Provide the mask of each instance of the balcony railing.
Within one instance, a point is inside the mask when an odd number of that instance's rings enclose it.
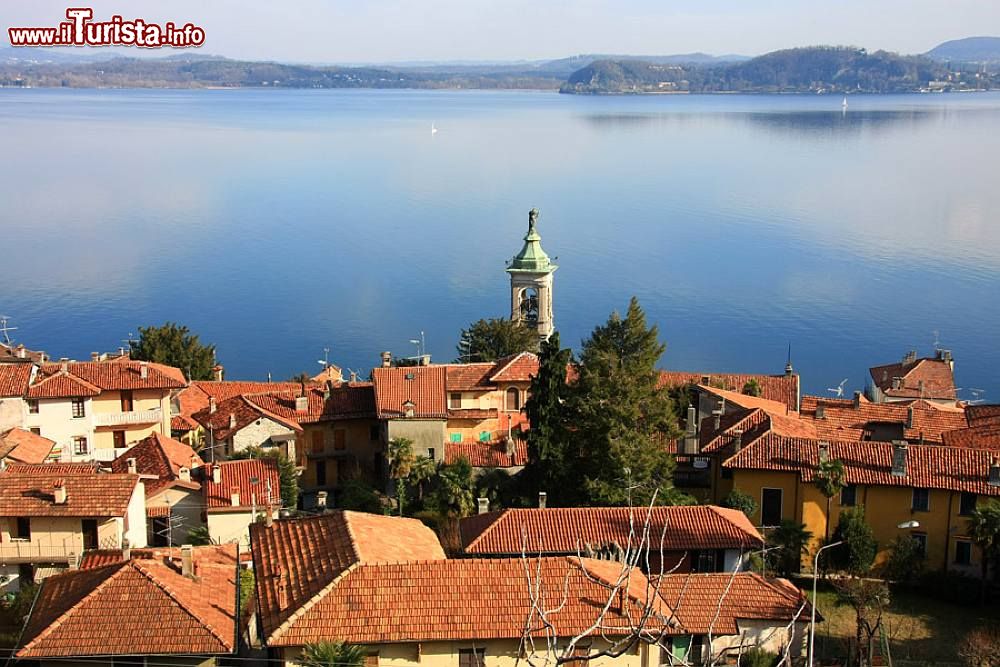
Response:
[[[0,545],[0,563],[43,563],[47,562],[58,563],[69,562],[72,553],[79,559],[84,550],[82,543],[69,543],[58,545],[40,544],[27,541],[19,541],[15,540]]]
[[[122,426],[152,424],[159,423],[162,419],[162,412],[159,408],[153,410],[113,413],[96,413],[94,416],[94,422],[96,427],[109,426]]]

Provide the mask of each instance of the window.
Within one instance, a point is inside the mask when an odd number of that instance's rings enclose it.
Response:
[[[93,519],[83,519],[81,523],[83,538],[83,545],[85,550],[96,549],[98,545],[98,529],[97,520]]]
[[[86,437],[79,436],[73,438],[74,452],[77,455],[86,455],[89,453],[89,449],[88,442]]]
[[[379,663],[379,653],[376,651],[372,652],[368,652],[365,657],[363,667],[378,667]]]
[[[697,550],[692,553],[692,571],[699,573],[709,573],[718,571],[716,560],[717,554],[715,550]]]
[[[957,540],[955,546],[955,563],[959,565],[971,565],[972,544],[969,540]]]
[[[325,448],[324,433],[321,431],[313,431],[311,435],[311,453],[316,454],[322,454]]]
[[[761,526],[778,526],[782,518],[782,501],[783,493],[782,489],[767,488],[763,488],[761,499]]]
[[[126,431],[113,431],[113,444],[114,448],[118,449],[122,449],[126,447]]]
[[[483,431],[479,433],[479,442],[489,442],[491,439],[491,433],[488,431]]]
[[[451,393],[449,396],[449,409],[462,409],[462,393]]]
[[[920,511],[925,512],[929,511],[929,490],[924,488],[914,488],[912,494],[912,500],[911,509],[914,511]]]
[[[20,540],[31,540],[30,519],[25,517],[20,517],[16,519],[16,531],[12,538]]]
[[[373,424],[375,425],[370,426],[369,437],[370,441],[377,442],[380,438],[380,429],[378,424]]]
[[[435,449],[433,448],[428,448],[427,451],[427,455],[432,461],[436,460],[435,457]]]
[[[72,408],[72,418],[83,418],[85,415],[85,407],[84,398],[71,398]]]
[[[315,461],[315,469],[316,485],[320,487],[325,487],[327,484],[327,473],[326,460],[321,459]]]
[[[338,451],[342,451],[346,449],[346,430],[342,429],[338,429],[334,431],[334,450]]]
[[[462,439],[462,434],[458,432],[450,433],[449,438],[451,443],[461,443]]]
[[[29,414],[39,414],[39,401],[34,399],[29,399],[27,402]]]
[[[506,391],[506,411],[519,411],[521,407],[520,398],[520,393],[518,389],[513,386]]]
[[[132,391],[121,391],[120,394],[121,412],[132,412],[134,407],[133,402],[133,395]]]
[[[927,534],[920,532],[911,532],[911,537],[917,545],[918,551],[922,556],[926,557],[927,549]]]
[[[41,435],[41,431],[40,427],[32,427],[29,431],[35,435]]]
[[[856,495],[857,487],[854,485],[848,485],[842,488],[840,504],[843,506],[856,506]]]
[[[977,495],[973,493],[963,492],[961,493],[959,514],[963,516],[970,516],[976,508],[977,502]]]
[[[485,648],[472,648],[468,649],[459,649],[459,667],[483,667],[485,658]]]

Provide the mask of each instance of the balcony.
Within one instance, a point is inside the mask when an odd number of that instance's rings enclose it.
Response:
[[[34,543],[30,541],[13,540],[13,541],[0,544],[0,564],[45,563],[70,563],[72,553],[79,559],[84,550],[82,543],[68,543],[61,545],[51,545]]]
[[[146,425],[158,423],[162,420],[163,412],[159,409],[151,410],[114,413],[98,413],[94,414],[94,423],[96,427],[110,427],[123,426]]]

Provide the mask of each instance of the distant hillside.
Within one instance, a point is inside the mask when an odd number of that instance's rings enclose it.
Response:
[[[1000,63],[1000,37],[981,36],[954,40],[945,42],[928,51],[925,55],[930,58],[940,61],[946,61],[976,63]]]
[[[898,93],[932,89],[960,89],[988,85],[991,81],[976,78],[973,71],[957,77],[943,64],[921,56],[904,56],[882,51],[870,53],[866,50],[844,47],[807,47],[773,52],[739,63],[711,66],[665,65],[633,60],[596,62],[573,73],[562,88],[562,92],[592,94],[678,92],[706,93],[717,92],[832,92]]]

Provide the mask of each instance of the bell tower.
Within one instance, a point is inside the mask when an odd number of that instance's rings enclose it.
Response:
[[[506,270],[510,276],[511,286],[511,320],[536,329],[541,340],[547,340],[554,330],[552,288],[553,290],[553,275],[558,266],[552,262],[541,246],[541,238],[536,229],[539,213],[537,209],[532,209],[529,213],[528,231],[524,238],[524,244],[520,252],[511,259]]]

